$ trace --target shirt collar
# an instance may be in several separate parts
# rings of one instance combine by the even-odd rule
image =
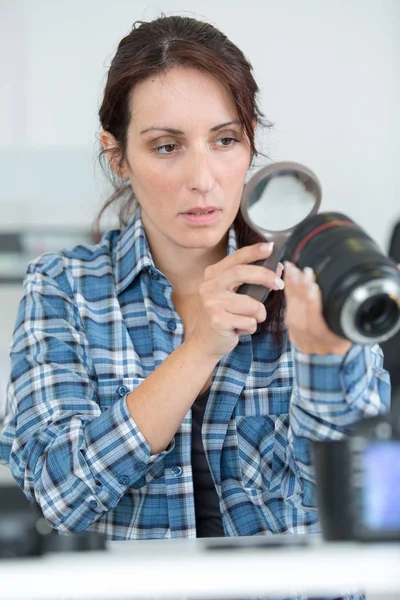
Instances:
[[[126,227],[120,232],[114,249],[112,253],[112,259],[117,295],[126,289],[143,270],[146,269],[157,272],[149,247],[146,234],[143,227],[140,208],[138,209],[133,217]],[[229,230],[227,252],[228,255],[232,254],[237,248],[237,241],[233,223]]]
[[[237,250],[237,241],[235,229],[233,223],[230,227],[228,236],[228,240],[227,255],[231,254]]]
[[[143,269],[155,269],[154,263],[150,251],[146,235],[142,224],[140,207],[129,223],[119,234],[116,245],[113,251],[112,258],[117,295],[119,294],[130,285]]]

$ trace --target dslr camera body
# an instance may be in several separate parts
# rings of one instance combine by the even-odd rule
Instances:
[[[317,487],[317,500],[323,537],[327,540],[392,541],[400,541],[400,412],[395,405],[387,416],[379,416],[363,420],[355,424],[353,431],[346,439],[339,441],[313,442],[313,453]]]

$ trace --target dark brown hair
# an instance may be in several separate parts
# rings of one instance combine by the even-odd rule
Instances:
[[[254,138],[255,130],[254,124],[269,127],[257,103],[258,88],[252,73],[252,67],[240,49],[235,45],[220,31],[210,24],[193,18],[177,16],[161,17],[149,22],[136,22],[128,35],[121,40],[109,69],[99,116],[102,129],[112,134],[117,142],[116,148],[108,151],[112,153],[110,159],[121,166],[126,158],[127,142],[127,132],[131,116],[130,105],[132,91],[138,83],[152,76],[164,73],[175,66],[185,65],[199,69],[215,77],[227,90],[233,99],[240,122],[249,141],[252,161],[257,155]],[[119,222],[121,227],[125,226],[134,212],[136,201],[130,183],[120,179],[112,172],[114,192],[102,208],[95,222],[95,231],[99,234],[101,217],[111,204],[119,203]],[[275,333],[279,342],[282,338],[283,292],[271,292],[266,303],[268,317],[263,330],[268,329]],[[246,225],[239,211],[235,221],[235,226],[239,247],[262,241],[260,237]],[[99,158],[104,159],[105,150]],[[103,161],[103,165],[107,166],[108,161]]]

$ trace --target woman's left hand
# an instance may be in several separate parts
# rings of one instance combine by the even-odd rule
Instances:
[[[312,269],[306,267],[303,272],[291,263],[285,262],[285,292],[287,308],[285,321],[288,329],[289,339],[302,353],[319,355],[334,354],[345,355],[353,345],[350,341],[336,335],[328,327],[323,316],[321,292],[317,284]]]

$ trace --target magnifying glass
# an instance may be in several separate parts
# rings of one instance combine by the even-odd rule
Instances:
[[[273,252],[267,259],[253,263],[265,267],[275,272],[279,262],[284,255],[286,243],[296,226],[309,217],[317,213],[320,206],[322,194],[321,186],[315,174],[309,169],[301,164],[293,162],[278,162],[261,169],[251,177],[244,190],[241,201],[240,210],[245,221],[252,229],[269,242],[274,242]],[[244,284],[238,288],[237,293],[246,294],[262,302],[266,300],[270,289],[260,285],[250,284]]]

